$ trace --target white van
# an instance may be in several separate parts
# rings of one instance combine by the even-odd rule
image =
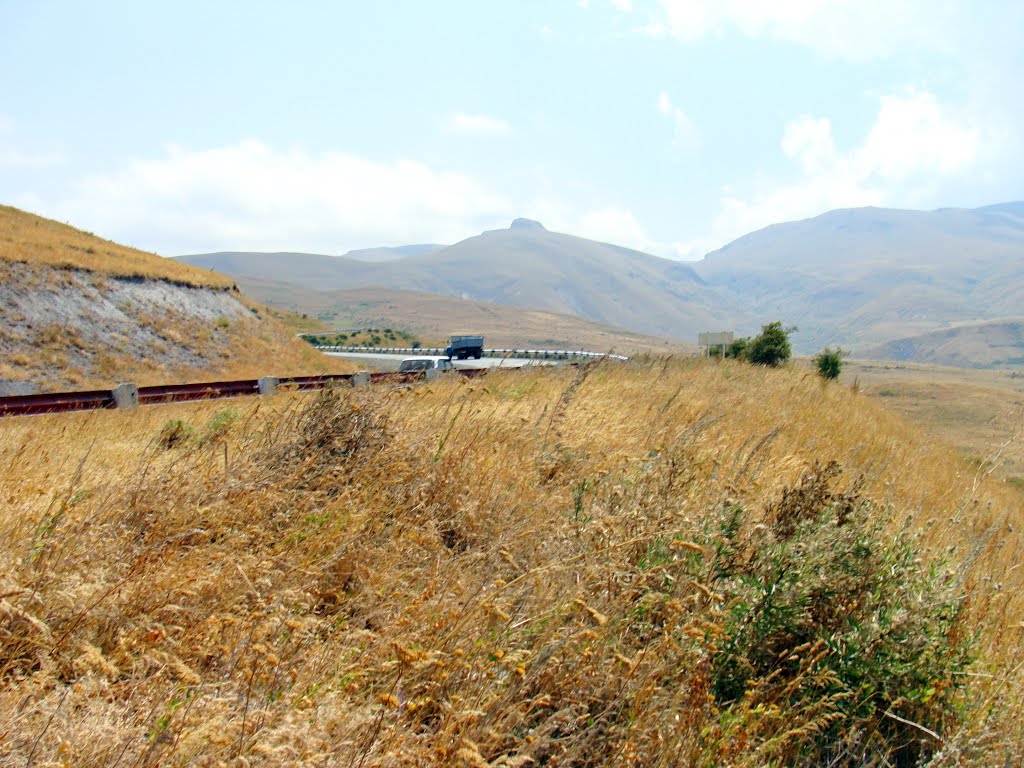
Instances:
[[[406,358],[401,361],[399,370],[403,372],[428,371],[432,370],[445,371],[451,371],[456,369],[447,357],[441,356],[419,356]]]

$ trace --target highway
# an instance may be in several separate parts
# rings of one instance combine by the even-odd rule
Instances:
[[[530,365],[554,365],[557,361],[520,358],[507,358],[485,357],[478,360],[452,360],[453,366],[458,369],[473,369],[502,367],[507,368],[515,368]],[[353,359],[365,360],[367,366],[377,370],[390,371],[398,371],[401,360],[408,357],[417,356],[412,353],[400,354],[392,354],[361,352],[324,352],[324,354]]]

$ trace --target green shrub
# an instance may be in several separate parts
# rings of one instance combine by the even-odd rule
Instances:
[[[762,333],[750,340],[749,345],[745,351],[745,357],[752,363],[775,367],[789,360],[791,356],[791,347],[788,336],[798,330],[794,327],[784,328],[779,320],[762,326]]]
[[[970,658],[970,642],[962,617],[964,594],[954,574],[923,563],[910,535],[886,533],[882,510],[861,499],[856,490],[840,494],[829,488],[839,471],[835,464],[816,466],[769,511],[765,523],[753,524],[742,505],[726,506],[700,542],[704,550],[696,577],[721,597],[725,612],[723,631],[712,650],[713,692],[726,720],[744,715],[756,719],[760,728],[773,711],[785,719],[785,737],[773,732],[768,750],[781,765],[867,765],[871,756],[885,755],[892,765],[914,765],[940,747],[930,733],[939,733],[957,717],[958,696]]]
[[[838,379],[840,374],[843,362],[843,357],[848,353],[840,348],[833,350],[828,346],[812,359],[819,373],[824,379],[831,380]]]
[[[736,359],[744,359],[750,342],[750,338],[744,337],[736,339],[727,345],[711,345],[709,348],[709,356],[713,357],[717,356]]]
[[[727,347],[726,356],[737,359],[745,359],[750,342],[750,338],[744,337],[736,339]]]

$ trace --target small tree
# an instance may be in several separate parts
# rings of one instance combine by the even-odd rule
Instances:
[[[789,360],[791,356],[791,348],[788,335],[798,330],[794,327],[784,328],[781,321],[776,321],[762,326],[762,333],[751,340],[746,351],[746,358],[752,363],[775,367]]]
[[[740,360],[745,359],[747,354],[750,343],[749,337],[741,337],[734,340],[726,349],[726,357],[734,358]]]
[[[843,362],[843,357],[848,353],[840,348],[833,350],[829,347],[827,347],[812,359],[815,364],[820,375],[827,380],[837,379],[840,374]]]

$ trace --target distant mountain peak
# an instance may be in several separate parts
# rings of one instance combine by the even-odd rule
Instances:
[[[512,230],[522,229],[529,230],[545,230],[545,227],[538,221],[525,218],[517,218],[512,221],[510,228]]]

